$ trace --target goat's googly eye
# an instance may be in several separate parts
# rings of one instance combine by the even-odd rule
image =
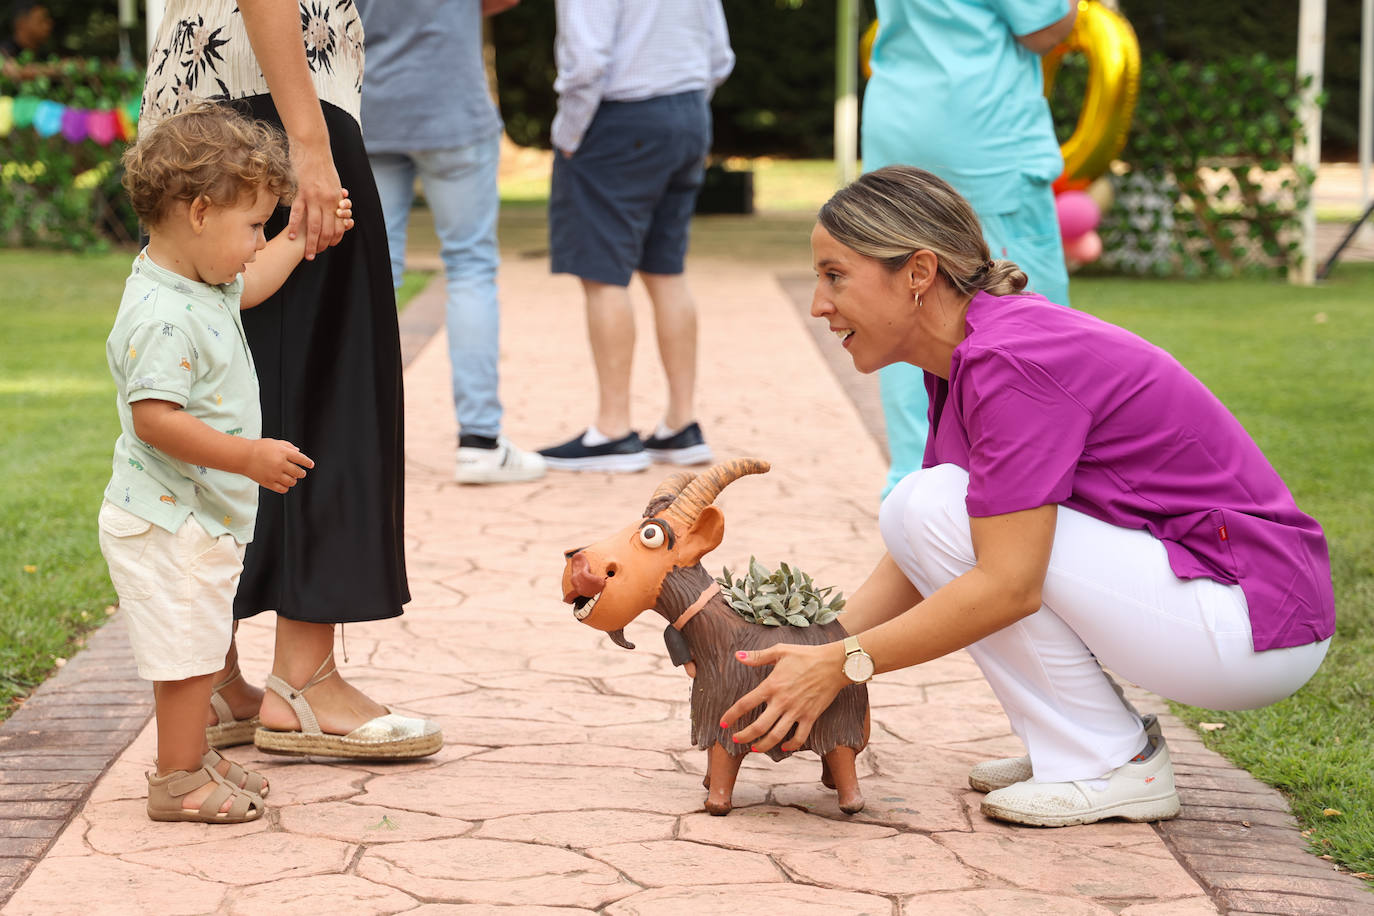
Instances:
[[[641,541],[645,546],[656,549],[664,545],[666,541],[666,534],[661,526],[654,524],[647,524],[639,530],[639,536]]]

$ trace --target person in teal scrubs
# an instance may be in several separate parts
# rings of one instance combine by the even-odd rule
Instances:
[[[879,27],[869,60],[872,72],[865,92],[862,123],[862,153],[865,172],[900,163],[925,168],[951,183],[974,207],[994,259],[1012,259],[1028,274],[1030,290],[1066,307],[1069,303],[1067,273],[1051,184],[1062,172],[1063,162],[1043,88],[1040,57],[1069,36],[1078,9],[1075,0],[876,0]],[[921,467],[928,427],[927,401],[921,369],[897,363],[879,371],[891,465],[883,495],[907,474]]]

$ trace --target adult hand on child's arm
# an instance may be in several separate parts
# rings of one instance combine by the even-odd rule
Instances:
[[[289,227],[279,233],[259,252],[254,260],[244,267],[244,285],[240,298],[240,309],[247,309],[255,307],[279,290],[290,274],[303,258],[305,251],[305,240],[298,235],[293,235]],[[334,214],[346,230],[353,228],[352,205],[347,189],[338,189],[335,194],[337,203]]]
[[[315,463],[289,442],[271,439],[246,439],[218,431],[172,402],[154,399],[145,399],[132,402],[134,432],[142,441],[170,457],[192,464],[240,474],[277,493],[286,493]]]
[[[306,259],[313,259],[316,253],[339,242],[346,229],[333,212],[340,181],[332,156],[328,130],[307,62],[297,4],[270,0],[240,0],[238,5],[252,49],[265,78],[289,140],[291,160],[299,182],[287,232],[304,238]]]

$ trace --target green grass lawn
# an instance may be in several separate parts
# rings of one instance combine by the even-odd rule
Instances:
[[[1208,743],[1289,795],[1316,848],[1356,872],[1374,873],[1374,610],[1374,454],[1369,443],[1374,424],[1374,265],[1342,264],[1323,287],[1307,289],[1266,281],[1192,282],[1109,278],[1075,279],[1074,304],[1142,334],[1173,352],[1228,404],[1264,448],[1303,508],[1322,522],[1330,539],[1338,610],[1338,633],[1326,662],[1314,680],[1293,698],[1264,710],[1233,714],[1182,707],[1178,712],[1191,722],[1225,722],[1225,729],[1205,733]],[[91,256],[0,250],[0,273],[7,278],[0,309],[9,345],[0,356],[0,470],[5,480],[0,507],[0,712],[27,693],[80,645],[81,634],[101,621],[114,598],[96,542],[95,519],[118,426],[102,348],[130,262],[128,253]],[[714,254],[806,268],[810,216],[805,213],[705,219],[696,228],[693,243],[711,246]],[[508,258],[543,245],[541,206],[508,206],[503,214],[503,242]],[[407,276],[402,296],[418,291],[428,275]]]
[[[0,354],[0,473],[6,481],[0,501],[0,699],[0,707],[7,707],[39,683],[80,644],[79,634],[100,622],[114,597],[96,541],[95,519],[111,468],[111,447],[118,433],[113,386],[105,364],[104,343],[131,260],[127,254],[92,257],[0,250],[0,274],[6,278],[0,314],[8,344]]]

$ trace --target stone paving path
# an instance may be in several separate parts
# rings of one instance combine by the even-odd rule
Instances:
[[[1178,769],[1184,816],[1162,827],[1114,823],[1050,831],[1012,828],[982,818],[965,778],[971,762],[1021,752],[988,688],[963,652],[873,683],[874,738],[859,762],[867,809],[854,817],[842,815],[809,753],[781,763],[746,762],[728,818],[703,812],[703,754],[687,744],[687,679],[669,663],[652,613],[628,627],[632,653],[574,621],[559,592],[563,550],[601,537],[637,518],[664,469],[628,476],[555,474],[528,485],[462,489],[451,483],[453,428],[443,334],[426,344],[407,371],[407,545],[413,600],[400,620],[347,628],[349,678],[401,711],[437,718],[449,743],[431,759],[391,765],[271,757],[240,747],[229,753],[270,776],[270,816],[236,828],[151,823],[142,811],[154,732],[146,726],[85,794],[120,726],[137,720],[137,683],[120,660],[118,617],[90,653],[39,692],[0,734],[0,871],[19,884],[2,908],[7,916],[118,914],[494,913],[723,914],[781,906],[792,914],[963,914],[1183,916],[1229,912],[1325,914],[1374,912],[1374,896],[1305,851],[1282,798],[1202,747],[1195,735],[1165,714],[1165,729]],[[788,560],[823,582],[852,591],[879,555],[875,491],[884,460],[772,272],[739,264],[696,262],[690,275],[701,306],[701,421],[720,456],[756,455],[774,462],[771,474],[739,480],[721,495],[728,533],[707,567]],[[548,275],[546,261],[511,259],[502,268],[505,432],[527,446],[560,441],[590,419],[592,382],[577,285]],[[644,306],[636,375],[635,420],[656,421],[663,394]],[[270,664],[271,627],[251,620],[239,631],[243,668],[260,683]],[[39,740],[67,708],[66,740]],[[430,308],[442,296],[436,283],[409,311]],[[1159,700],[1136,691],[1142,710],[1167,712]]]

